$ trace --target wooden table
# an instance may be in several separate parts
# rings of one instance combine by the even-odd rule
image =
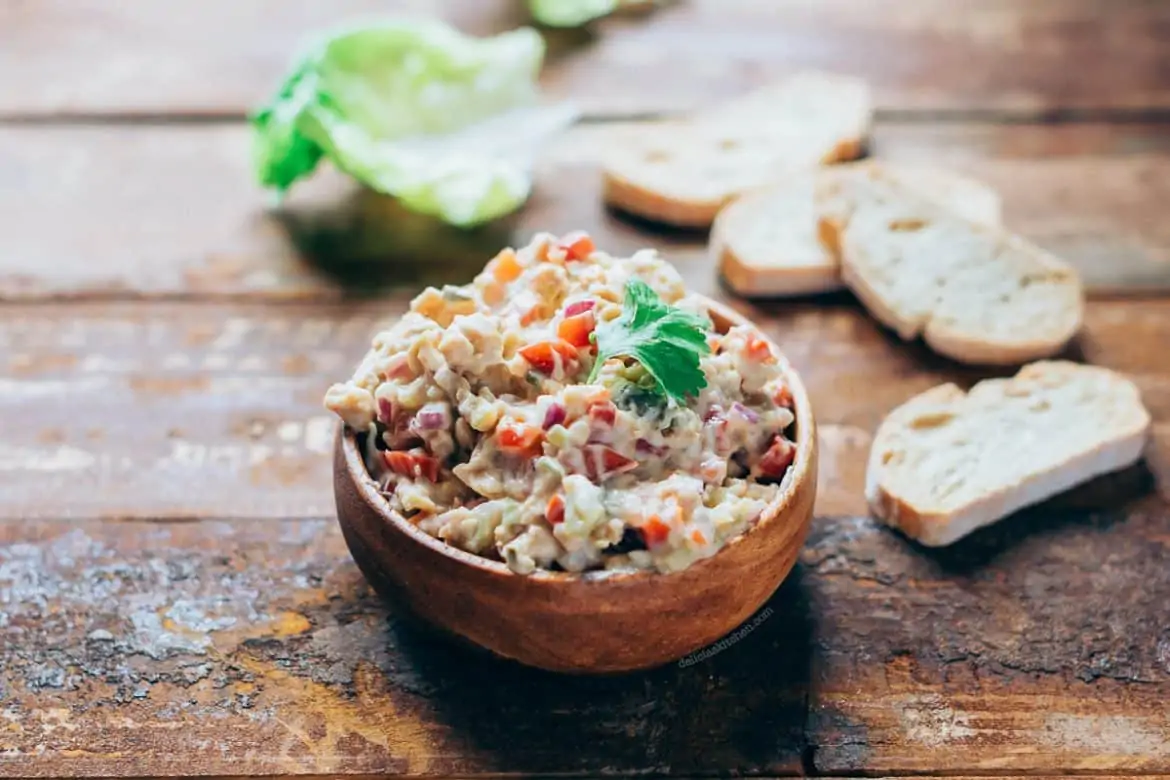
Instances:
[[[589,117],[545,155],[533,201],[514,219],[466,233],[411,217],[325,173],[297,191],[283,212],[270,212],[249,177],[245,110],[266,95],[306,31],[388,6],[434,11],[479,34],[522,23],[520,2],[196,0],[2,0],[0,20],[0,776],[651,774],[655,775],[1170,774],[1170,505],[1170,402],[1170,4],[1153,0],[691,0],[643,18],[618,18],[584,31],[549,33],[548,92],[577,97]],[[1156,421],[1147,463],[1070,493],[943,551],[922,550],[867,520],[860,490],[869,437],[885,411],[944,379],[969,383],[989,374],[956,366],[882,332],[847,295],[797,303],[733,304],[767,328],[803,372],[815,400],[824,443],[817,521],[799,565],[747,637],[704,662],[615,679],[570,679],[532,672],[448,645],[370,594],[348,556],[333,519],[328,456],[332,423],[319,404],[327,383],[349,373],[377,322],[394,318],[423,283],[466,280],[496,249],[542,230],[586,229],[614,254],[658,245],[697,289],[723,298],[699,235],[665,231],[607,214],[598,201],[597,154],[624,123],[696,107],[802,65],[862,73],[874,83],[880,114],[871,150],[881,158],[942,161],[1000,187],[1009,226],[1076,263],[1093,287],[1084,330],[1071,355],[1131,373]]]

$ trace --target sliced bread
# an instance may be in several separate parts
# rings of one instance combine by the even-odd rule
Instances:
[[[1062,261],[1020,237],[960,217],[877,171],[865,176],[841,177],[832,184],[843,210],[822,223],[822,239],[839,248],[844,280],[875,318],[908,340],[920,336],[937,352],[963,362],[981,364],[1017,364],[1057,354],[1079,329],[1083,313],[1083,289],[1077,272]]]
[[[879,166],[884,174],[929,199],[974,222],[996,227],[1000,223],[1001,201],[995,190],[978,181],[940,167],[864,162],[820,168],[784,177],[783,181],[741,195],[720,211],[715,220],[709,242],[710,252],[730,289],[743,296],[792,296],[831,291],[842,287],[839,256],[820,239],[820,219],[839,209],[833,203],[831,182],[837,177],[861,175]]]
[[[618,140],[603,161],[603,198],[609,205],[646,219],[684,227],[703,228],[710,226],[720,208],[734,195],[773,180],[784,173],[860,157],[872,114],[868,87],[861,79],[809,71],[705,111],[687,120],[647,125]]]
[[[1026,366],[1013,378],[981,381],[967,393],[950,383],[918,395],[889,414],[876,432],[866,473],[866,498],[876,517],[929,547],[947,545],[1022,508],[1049,498],[1095,476],[1126,467],[1140,459],[1152,423],[1133,382],[1107,369],[1059,361],[1043,361]]]

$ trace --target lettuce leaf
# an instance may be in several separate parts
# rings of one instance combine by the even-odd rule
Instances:
[[[371,188],[400,199],[406,207],[466,227],[515,211],[528,197],[535,152],[543,141],[575,120],[577,112],[569,105],[539,106],[536,79],[545,52],[542,38],[528,27],[484,39],[467,36],[437,21],[402,20],[382,22],[337,33],[310,49],[282,84],[275,97],[252,115],[254,169],[259,183],[282,194],[301,177],[309,175],[323,158]]]
[[[529,10],[535,20],[541,24],[552,27],[576,27],[612,13],[620,4],[620,0],[529,0]]]

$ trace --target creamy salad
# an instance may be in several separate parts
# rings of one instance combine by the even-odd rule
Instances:
[[[597,251],[586,235],[541,236],[520,250],[504,249],[469,285],[425,289],[395,326],[381,333],[351,379],[329,388],[325,402],[359,437],[368,469],[391,507],[423,531],[461,549],[504,561],[512,571],[619,569],[679,570],[713,554],[752,524],[776,494],[794,459],[792,397],[769,345],[753,328],[737,326],[725,334],[715,333],[698,299],[688,295],[676,270],[650,249],[621,260]]]

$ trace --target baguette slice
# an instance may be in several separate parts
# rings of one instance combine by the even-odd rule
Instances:
[[[638,129],[616,143],[603,162],[603,198],[609,205],[647,219],[683,227],[702,228],[710,226],[720,208],[734,195],[774,179],[784,173],[857,158],[862,152],[872,113],[868,87],[862,80],[832,74],[806,72],[706,111],[686,121],[658,123]]]
[[[785,181],[749,192],[723,208],[715,219],[709,243],[710,251],[730,289],[743,296],[789,296],[826,292],[842,288],[839,257],[820,238],[819,219],[836,209],[827,194],[833,189],[830,185],[837,177],[860,175],[878,167],[885,175],[959,215],[979,224],[999,226],[1001,218],[1001,202],[996,190],[977,180],[938,167],[862,162],[823,168],[787,177]]]
[[[834,185],[844,211],[822,224],[824,239],[840,248],[843,279],[875,318],[907,340],[920,336],[937,352],[963,362],[981,364],[1017,364],[1057,354],[1079,329],[1083,313],[1083,290],[1077,273],[1062,261],[1020,237],[961,218],[876,171],[864,176],[843,177]]]
[[[947,545],[1026,506],[1037,503],[1093,477],[1129,466],[1140,458],[1152,423],[1134,384],[1119,374],[1102,368],[1048,360],[1026,366],[1013,378],[982,381],[967,394],[953,384],[942,385],[917,396],[892,412],[879,427],[872,448],[866,476],[866,496],[872,511],[879,519],[929,547]]]

